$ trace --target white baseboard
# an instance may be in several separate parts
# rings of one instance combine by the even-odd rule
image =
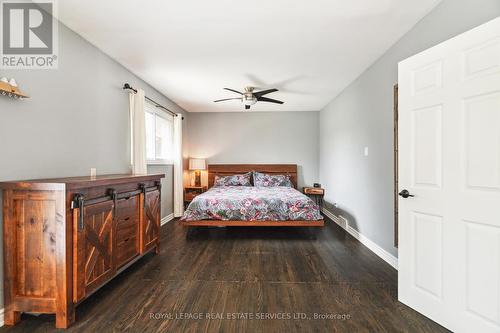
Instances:
[[[337,216],[331,212],[324,208],[322,210],[323,214],[329,218],[336,223],[369,249],[378,256],[385,261],[390,265],[397,270],[398,268],[398,258],[389,253],[367,237],[349,225],[349,221],[341,216]]]
[[[161,226],[162,226],[167,223],[173,220],[174,218],[174,214],[172,213],[168,215],[161,219]]]

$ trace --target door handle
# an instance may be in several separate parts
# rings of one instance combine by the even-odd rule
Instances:
[[[83,230],[85,226],[84,219],[84,204],[85,200],[84,199],[84,195],[80,193],[76,193],[71,203],[71,209],[74,209],[79,208],[77,220],[78,218],[78,230]]]
[[[117,203],[118,197],[118,193],[115,189],[111,188],[109,189],[108,190],[109,196],[112,198],[113,202],[112,215],[114,220],[116,217]]]
[[[410,192],[408,190],[404,189],[400,192],[399,191],[399,196],[404,197],[402,198],[414,197],[414,195],[410,194]]]
[[[146,195],[147,191],[146,184],[142,183],[140,185],[140,191],[142,192],[143,196],[143,207],[146,207]]]

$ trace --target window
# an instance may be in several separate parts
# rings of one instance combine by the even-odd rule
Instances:
[[[147,164],[173,164],[173,117],[160,110],[154,105],[150,103],[145,103],[146,147]]]

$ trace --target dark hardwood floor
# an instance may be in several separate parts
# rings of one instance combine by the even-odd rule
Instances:
[[[162,246],[160,254],[146,256],[84,302],[77,309],[77,322],[66,331],[73,332],[447,332],[447,330],[397,301],[397,272],[331,221],[322,229],[253,227],[243,228],[197,228],[189,232],[173,220],[162,228]],[[47,315],[36,316],[23,314],[21,322],[17,326],[0,328],[0,332],[54,332],[54,317]]]

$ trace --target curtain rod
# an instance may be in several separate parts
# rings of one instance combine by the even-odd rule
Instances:
[[[165,110],[177,118],[178,114],[170,110],[164,106],[160,104],[152,99],[146,96],[145,95],[145,99],[153,103],[156,107],[161,108]],[[134,92],[135,93],[137,93],[137,89],[135,89],[128,83],[124,83],[123,88],[125,90],[130,90]],[[184,117],[181,118],[184,119]]]

